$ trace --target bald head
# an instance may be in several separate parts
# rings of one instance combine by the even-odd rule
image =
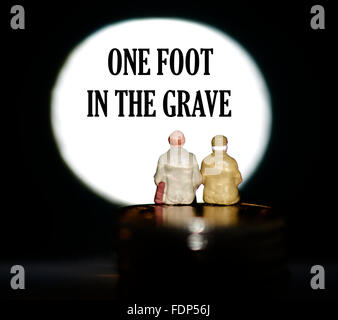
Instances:
[[[215,146],[226,146],[228,143],[228,141],[226,137],[222,135],[216,135],[216,136],[212,138],[212,144],[213,148]]]
[[[169,137],[168,140],[171,146],[183,146],[185,142],[185,138],[184,134],[180,131],[176,130],[177,131],[172,132]]]

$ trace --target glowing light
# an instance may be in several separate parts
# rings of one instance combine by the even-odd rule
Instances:
[[[187,244],[190,250],[197,251],[204,249],[205,248],[207,244],[207,240],[205,236],[205,235],[197,233],[191,233],[187,238]]]
[[[236,159],[244,180],[242,187],[252,175],[263,157],[270,135],[271,115],[269,94],[263,77],[253,59],[238,43],[224,33],[206,25],[178,19],[139,19],[113,24],[99,30],[80,43],[70,54],[59,74],[52,93],[51,122],[56,141],[64,161],[80,180],[95,192],[109,200],[122,203],[153,203],[155,188],[153,178],[156,168],[158,157],[169,148],[167,138],[172,131],[177,130],[184,132],[186,139],[185,148],[195,154],[200,163],[211,151],[211,138],[219,133],[228,137],[228,153]],[[177,118],[168,118],[161,112],[154,118],[143,118],[117,117],[118,105],[108,104],[109,113],[107,117],[87,118],[88,104],[87,90],[155,90],[154,109],[161,110],[162,106],[161,98],[167,90],[186,90],[193,93],[199,90],[231,90],[230,107],[232,111],[232,117],[226,118],[215,117]],[[157,48],[178,48],[182,50],[206,48],[213,48],[214,52],[210,59],[210,75],[197,74],[193,76],[183,73],[177,77],[168,71],[158,77],[154,71],[151,76],[119,75],[114,76],[108,71],[107,59],[111,48],[149,48],[151,52],[156,52]],[[147,60],[151,71],[157,69],[157,59],[152,58]],[[202,186],[197,193],[197,200],[202,201]]]

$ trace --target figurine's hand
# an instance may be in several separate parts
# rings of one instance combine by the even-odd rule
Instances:
[[[154,201],[157,204],[163,204],[163,199],[165,186],[165,182],[160,182],[157,187],[157,188]]]

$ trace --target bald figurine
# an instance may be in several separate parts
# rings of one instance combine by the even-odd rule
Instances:
[[[228,142],[227,138],[222,135],[217,135],[212,140],[212,148],[213,152],[202,161],[201,169],[202,179],[204,186],[203,198],[204,202],[212,204],[230,205],[239,202],[240,198],[238,186],[242,181],[242,177],[237,164],[236,160],[231,157],[227,154]]]
[[[194,154],[189,152],[183,148],[185,141],[184,134],[180,131],[174,131],[168,138],[170,149],[165,153],[161,155],[158,161],[157,169],[154,178],[157,189],[154,202],[157,204],[191,204],[195,198],[195,193],[202,181],[202,177],[199,168],[198,163]]]

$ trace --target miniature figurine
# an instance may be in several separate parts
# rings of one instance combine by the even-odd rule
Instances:
[[[168,138],[170,149],[165,153],[161,155],[158,161],[157,169],[154,178],[157,189],[154,200],[156,204],[191,204],[195,198],[195,193],[202,181],[202,178],[196,158],[194,154],[189,152],[183,148],[185,142],[185,138],[183,133],[179,131],[174,131]]]
[[[230,205],[239,202],[240,198],[238,186],[242,181],[242,177],[237,164],[236,160],[231,157],[227,154],[227,149],[228,141],[226,137],[221,135],[217,135],[212,140],[212,146],[213,152],[202,161],[201,169],[202,177],[202,182],[204,186],[203,198],[204,202],[212,204]]]

